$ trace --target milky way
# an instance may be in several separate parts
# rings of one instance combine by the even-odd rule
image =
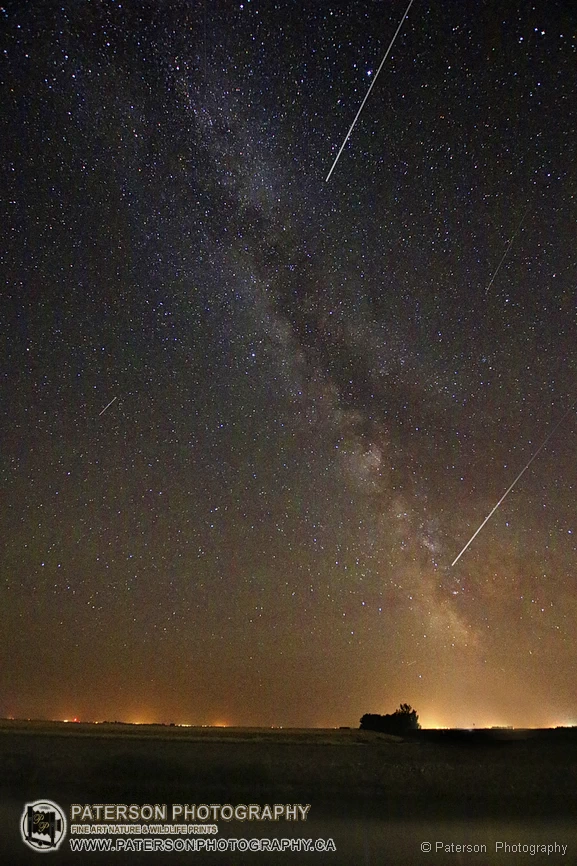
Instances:
[[[416,707],[424,724],[553,724],[575,719],[575,421],[572,415],[454,569],[450,562],[575,395],[575,13],[564,4],[476,4],[474,13],[458,2],[415,5],[365,109],[344,163],[325,184],[334,149],[375,72],[366,59],[382,57],[404,9],[395,3],[300,4],[216,3],[119,3],[7,4],[2,12],[4,191],[2,399],[0,633],[7,664],[0,667],[0,715],[270,725],[355,725],[364,712],[390,712],[403,700]],[[486,282],[513,229],[524,225],[489,294]]]

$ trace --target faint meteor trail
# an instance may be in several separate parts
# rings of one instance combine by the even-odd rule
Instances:
[[[505,260],[509,252],[514,241],[522,226],[529,211],[529,206],[523,215],[521,220],[507,244],[504,253],[495,270],[485,290],[485,294],[487,295]]]
[[[331,168],[324,182],[328,182],[340,157],[343,150],[366,103],[379,74],[389,54],[407,16],[414,0],[410,1],[383,58],[357,113],[339,150]]]
[[[566,412],[550,432],[534,454],[532,456],[494,507],[452,563],[450,567],[453,567],[468,548],[501,504],[536,458],[543,449],[566,418],[574,408],[576,404],[573,404]]]
[[[114,403],[117,398],[116,395],[103,409],[99,414],[99,417]]]

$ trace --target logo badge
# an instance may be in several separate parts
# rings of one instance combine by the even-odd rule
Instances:
[[[57,849],[64,838],[67,827],[65,814],[61,808],[53,802],[48,800],[40,800],[25,805],[21,820],[21,832],[23,841],[31,848],[37,851],[48,851]]]

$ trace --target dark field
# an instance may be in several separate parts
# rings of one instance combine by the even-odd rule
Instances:
[[[71,853],[68,836],[58,851],[46,854],[51,864],[68,863],[235,863],[396,864],[577,863],[577,731],[571,729],[537,732],[423,732],[407,742],[390,736],[355,730],[281,730],[185,728],[177,727],[0,722],[0,771],[1,805],[0,863],[34,863],[41,856],[23,844],[18,823],[25,803],[44,798],[57,802],[70,817],[70,804],[126,803],[173,804],[311,804],[307,822],[218,822],[218,837],[333,838],[337,852],[233,853],[206,852],[170,853]],[[566,844],[566,853],[495,853],[497,840],[511,844]],[[487,845],[487,852],[434,852],[437,841]],[[421,842],[432,842],[433,853],[422,853]]]

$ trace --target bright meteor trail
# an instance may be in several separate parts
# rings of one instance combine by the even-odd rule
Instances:
[[[116,395],[103,409],[99,414],[99,417],[114,403],[117,398]]]
[[[526,464],[500,499],[464,547],[452,563],[451,567],[453,567],[483,528],[504,500],[549,441],[556,431],[573,409],[575,404],[573,404],[561,418]]]
[[[328,182],[340,157],[343,150],[366,103],[379,74],[389,54],[407,16],[414,0],[410,1],[384,56],[357,113],[339,150],[331,168],[324,182]]]

